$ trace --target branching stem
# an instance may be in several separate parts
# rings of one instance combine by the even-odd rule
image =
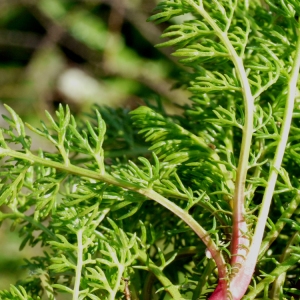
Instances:
[[[262,280],[256,285],[255,289],[253,289],[249,292],[246,294],[248,295],[243,298],[245,300],[252,300],[257,299],[257,295],[264,289],[266,285],[268,285],[273,282],[278,277],[282,274],[286,272],[290,267],[294,265],[299,261],[299,257],[296,255],[291,255],[288,259],[273,270],[267,277]]]
[[[165,289],[170,295],[173,299],[179,299],[177,300],[183,299],[180,294],[177,287],[174,286],[171,282],[164,274],[162,270],[150,259],[149,258],[144,251],[139,250],[139,258],[143,263],[143,264],[147,266],[148,270],[154,274],[155,276],[161,283],[165,288]],[[152,285],[148,285],[144,291],[142,292],[146,294],[143,299],[148,300],[146,299],[151,299],[151,290],[149,289]]]
[[[298,34],[298,37],[293,66],[288,84],[288,90],[285,107],[284,116],[281,129],[279,142],[277,146],[273,163],[271,167],[269,176],[262,202],[262,205],[259,214],[257,223],[249,251],[241,269],[231,282],[231,291],[234,291],[234,299],[239,299],[243,296],[247,289],[252,277],[261,245],[264,232],[274,191],[279,169],[280,169],[286,146],[289,134],[293,114],[295,97],[296,97],[297,87],[297,83],[300,65],[300,37]]]
[[[260,252],[258,258],[259,261],[265,254],[273,242],[279,235],[286,223],[281,219],[291,219],[292,216],[300,204],[300,195],[298,194],[297,194],[288,205],[288,206],[284,211],[281,216],[275,224],[274,229],[268,232],[269,233],[265,236],[260,248]]]
[[[277,276],[272,286],[272,291],[271,289],[270,295],[271,299],[275,300],[279,300],[282,298],[280,294],[281,294],[281,289],[285,281],[286,277],[286,272],[282,272],[281,274]],[[280,263],[284,263],[287,259],[290,263],[289,258],[292,254],[293,257],[291,245],[292,246],[299,242],[299,233],[296,231],[292,236],[282,254],[280,258]],[[294,264],[289,265],[293,267]]]
[[[294,60],[294,64],[291,72],[290,79],[288,83],[288,90],[283,120],[280,135],[280,139],[278,145],[276,149],[275,155],[273,163],[271,167],[266,189],[264,194],[262,202],[262,206],[258,218],[258,220],[252,241],[249,255],[254,258],[253,266],[253,270],[255,265],[256,261],[260,248],[267,220],[272,199],[279,170],[281,166],[290,130],[294,107],[294,103],[297,91],[297,82],[299,74],[300,64],[300,36],[298,31],[298,37],[296,50]]]
[[[243,133],[240,156],[236,176],[236,181],[233,202],[233,230],[231,248],[232,259],[230,264],[233,266],[243,262],[244,258],[243,258],[246,254],[246,248],[249,244],[248,240],[244,235],[247,231],[247,227],[244,216],[245,210],[244,204],[245,196],[245,186],[248,167],[248,162],[250,153],[253,131],[254,109],[254,102],[246,72],[244,67],[242,58],[237,53],[228,37],[227,32],[223,32],[220,28],[207,12],[202,5],[196,5],[194,1],[189,1],[190,5],[194,7],[197,12],[208,22],[215,32],[215,33],[228,50],[230,57],[235,67],[236,72],[240,82],[245,106],[245,122],[243,128]],[[210,298],[214,300],[218,298]]]
[[[84,177],[93,179],[104,182],[127,189],[132,190],[145,196],[157,202],[166,208],[171,211],[181,219],[197,234],[207,247],[217,265],[220,280],[222,281],[222,285],[227,286],[223,283],[227,275],[226,262],[218,247],[214,242],[209,234],[190,214],[166,198],[154,191],[154,190],[142,188],[136,184],[131,183],[120,179],[117,179],[108,174],[100,174],[97,172],[72,165],[67,165],[53,161],[28,153],[24,153],[9,149],[0,148],[0,156],[8,156],[18,158],[32,163],[33,164],[39,164],[57,169],[67,173],[77,175],[84,178]]]

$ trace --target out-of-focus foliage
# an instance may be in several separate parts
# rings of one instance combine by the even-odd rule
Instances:
[[[70,105],[73,112],[80,114],[94,104],[116,107],[122,105],[119,116],[115,115],[112,121],[109,107],[100,111],[108,124],[112,129],[122,121],[129,110],[141,105],[145,99],[161,98],[169,109],[177,109],[172,103],[184,103],[189,96],[181,90],[172,90],[173,78],[181,71],[167,49],[155,49],[154,45],[160,42],[160,36],[164,28],[145,21],[158,2],[154,0],[143,1],[139,0],[0,0],[0,113],[5,113],[2,103],[10,104],[24,119],[34,124],[43,118],[45,109],[53,113],[59,102]],[[20,252],[18,250],[19,240],[17,234],[10,232],[10,223],[3,222],[0,234],[3,245],[0,255],[0,277],[7,280],[1,280],[0,287],[7,288],[10,282],[14,282],[22,273],[22,258],[32,256],[32,249]],[[122,147],[117,131],[109,130],[115,132],[116,146],[112,151]],[[35,138],[33,142],[35,148],[40,147],[41,141]],[[130,133],[124,143],[131,143],[132,137]],[[37,246],[34,250],[37,256],[41,253]]]
[[[142,99],[157,95],[163,98],[167,102],[183,103],[188,98],[185,93],[178,91],[171,91],[173,75],[177,75],[180,70],[169,54],[168,50],[162,49],[157,50],[153,46],[159,42],[159,37],[163,29],[146,22],[157,1],[126,0],[0,0],[0,101],[10,105],[26,118],[35,119],[45,110],[54,111],[58,103],[66,103],[70,105],[73,111],[79,112],[94,103],[116,107],[120,105],[130,108],[134,108],[142,103]]]

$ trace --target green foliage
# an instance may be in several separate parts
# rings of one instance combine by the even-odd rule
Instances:
[[[291,299],[296,296],[299,283],[299,206],[300,202],[299,161],[299,104],[298,77],[300,65],[299,2],[286,0],[276,2],[236,1],[169,0],[160,2],[157,7],[158,12],[149,19],[158,23],[170,20],[174,17],[186,15],[184,23],[169,26],[161,37],[169,39],[157,46],[174,46],[174,54],[185,67],[183,81],[192,94],[190,106],[182,106],[183,116],[168,115],[160,105],[142,106],[132,111],[97,107],[80,121],[72,116],[68,107],[59,106],[54,118],[47,112],[48,123],[41,122],[41,129],[25,123],[11,108],[7,107],[10,117],[3,117],[9,126],[0,130],[1,175],[0,202],[3,208],[0,217],[1,222],[8,219],[23,238],[20,248],[41,244],[45,254],[26,261],[26,269],[30,271],[30,276],[21,280],[9,289],[0,292],[2,299],[56,299],[62,292],[74,299],[213,299]],[[31,139],[25,130],[25,126],[52,144],[52,150],[32,151]],[[53,5],[53,12],[60,16],[66,13]]]

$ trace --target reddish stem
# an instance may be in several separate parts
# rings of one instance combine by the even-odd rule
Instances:
[[[228,284],[226,279],[219,279],[217,288],[215,290],[211,296],[210,295],[209,300],[226,300],[227,298],[228,290],[227,292]]]
[[[248,288],[253,275],[256,264],[257,259],[257,255],[256,251],[251,251],[250,249],[250,251],[246,258],[239,269],[238,273],[234,276],[230,282],[229,289],[232,298],[231,299],[235,300],[239,300],[243,297],[246,292]]]

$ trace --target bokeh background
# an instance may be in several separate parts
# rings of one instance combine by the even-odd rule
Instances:
[[[0,5],[0,102],[5,102],[29,118],[35,118],[41,115],[45,109],[53,111],[59,103],[66,103],[70,105],[73,111],[79,112],[88,107],[93,103],[115,106],[121,105],[131,107],[137,106],[145,96],[149,98],[154,95],[158,95],[167,103],[182,103],[186,98],[186,94],[181,91],[171,89],[179,70],[175,60],[170,55],[171,49],[161,48],[155,49],[154,45],[161,42],[160,35],[166,24],[159,26],[146,21],[157,4],[155,0],[37,0],[1,0]]]
[[[68,104],[74,114],[79,116],[90,109],[93,104],[115,107],[121,106],[129,110],[144,104],[145,100],[153,102],[160,98],[169,113],[180,113],[180,105],[187,103],[189,95],[184,89],[177,89],[175,84],[180,76],[181,68],[170,54],[173,49],[157,48],[153,47],[161,41],[160,36],[168,24],[155,25],[146,21],[159,1],[156,0],[0,0],[0,113],[5,114],[4,103],[8,104],[26,121],[38,127],[39,120],[45,119],[44,110],[54,113],[59,103]],[[41,251],[38,247],[36,249],[26,248],[19,253],[20,238],[17,233],[10,231],[10,223],[3,223],[0,230],[1,247],[0,256],[0,288],[8,288],[10,283],[15,283],[18,278],[26,276],[22,270],[23,260],[37,254]],[[34,138],[34,147],[39,148],[42,142]],[[2,119],[0,125],[4,126]],[[175,23],[181,20],[175,19]]]

